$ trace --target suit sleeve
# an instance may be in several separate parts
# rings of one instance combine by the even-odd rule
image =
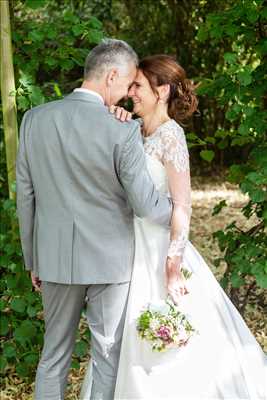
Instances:
[[[30,170],[27,155],[27,147],[26,149],[27,136],[29,133],[31,116],[29,111],[24,116],[21,124],[19,146],[16,163],[16,177],[17,199],[17,210],[19,222],[20,234],[22,248],[26,270],[33,270],[33,233],[35,209],[35,195]]]
[[[122,150],[121,156],[119,173],[121,182],[127,194],[130,203],[136,215],[141,218],[146,217],[159,224],[166,226],[170,225],[172,210],[172,201],[166,196],[159,193],[156,189],[152,181],[147,168],[145,155],[139,125],[134,124],[134,126],[130,133]]]

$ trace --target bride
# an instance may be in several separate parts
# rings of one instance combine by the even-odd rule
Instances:
[[[119,400],[134,399],[152,400],[163,399],[220,400],[262,400],[267,398],[265,368],[266,360],[264,354],[239,313],[219,285],[206,263],[188,239],[191,212],[189,156],[184,133],[180,124],[197,109],[197,101],[191,82],[186,78],[185,71],[171,57],[163,55],[155,55],[142,60],[135,80],[129,92],[134,104],[134,111],[140,118],[147,163],[151,176],[158,190],[170,194],[174,204],[174,209],[170,231],[147,220],[135,218],[135,236],[136,240],[135,257],[114,398]],[[192,324],[199,332],[182,348],[169,350],[164,353],[156,353],[137,335],[136,322],[143,308],[150,303],[158,303],[166,299],[168,294],[190,317]],[[90,399],[91,369],[89,364],[80,399]],[[191,277],[186,281],[181,272],[182,267],[191,272]]]

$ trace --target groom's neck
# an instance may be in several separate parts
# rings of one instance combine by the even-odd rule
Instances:
[[[84,80],[81,86],[81,88],[83,88],[94,91],[95,92],[102,96],[102,97],[105,101],[105,91],[101,82],[99,81],[95,81],[91,80],[91,81]]]

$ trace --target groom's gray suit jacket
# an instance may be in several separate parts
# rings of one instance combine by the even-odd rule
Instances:
[[[133,213],[140,217],[148,217],[159,223],[168,225],[171,213],[171,201],[156,191],[147,170],[139,125],[136,121],[123,123],[115,119],[97,97],[88,93],[74,92],[62,100],[48,103],[34,108],[25,114],[21,125],[19,150],[17,160],[17,205],[22,245],[26,269],[31,270],[44,281],[72,284],[116,283],[130,280],[134,253],[134,240]]]

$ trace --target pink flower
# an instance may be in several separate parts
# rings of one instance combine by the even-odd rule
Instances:
[[[161,339],[165,341],[169,341],[171,337],[171,331],[169,327],[163,325],[158,329],[157,334],[157,336],[161,338]]]

